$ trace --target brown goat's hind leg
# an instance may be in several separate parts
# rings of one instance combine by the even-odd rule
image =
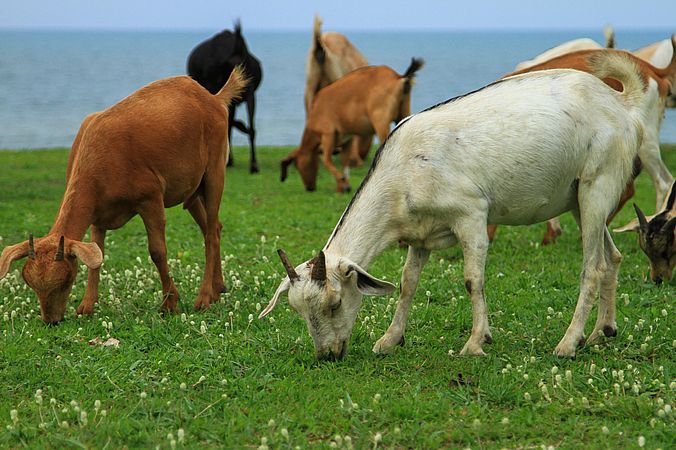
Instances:
[[[100,267],[96,269],[88,269],[88,278],[86,290],[82,301],[76,311],[76,315],[89,315],[93,314],[94,306],[98,299],[98,288],[100,276]],[[92,225],[90,229],[91,233],[91,241],[97,244],[101,250],[102,254],[104,251],[104,243],[106,231],[105,229],[101,229]]]
[[[148,247],[151,258],[158,270],[162,285],[163,297],[163,301],[160,308],[162,312],[178,312],[178,306],[179,294],[170,276],[167,261],[167,254],[165,232],[166,218],[162,198],[159,194],[156,199],[143,203],[138,211],[144,223],[147,232],[148,240]]]
[[[349,192],[351,188],[347,177],[336,168],[332,160],[332,155],[336,141],[334,133],[327,133],[322,135],[321,144],[323,152],[322,161],[327,169],[329,170],[336,180],[337,184],[337,191],[342,193],[345,192]]]
[[[219,300],[220,289],[214,289],[215,279],[222,279],[220,251],[220,241],[221,225],[218,219],[218,214],[222,195],[224,180],[224,163],[213,163],[207,172],[203,181],[204,185],[204,205],[206,216],[205,255],[205,263],[204,278],[197,298],[194,305],[195,310],[210,308],[211,303]]]
[[[199,227],[206,241],[207,227],[206,211],[202,197],[198,197],[189,205],[188,210]],[[223,293],[227,291],[224,282],[221,270],[221,265],[216,263],[214,274],[213,283],[214,291],[218,293]],[[220,235],[222,228],[222,223],[218,223],[219,228],[218,232],[220,237]]]

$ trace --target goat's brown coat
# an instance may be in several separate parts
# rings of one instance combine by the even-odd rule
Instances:
[[[224,287],[220,264],[220,224],[218,214],[222,192],[228,147],[227,131],[228,123],[227,105],[242,91],[246,83],[241,69],[236,69],[220,92],[214,96],[189,77],[181,76],[160,80],[146,86],[104,111],[91,114],[83,122],[73,144],[66,173],[66,190],[54,224],[46,237],[34,240],[35,257],[29,257],[23,269],[23,278],[36,292],[40,300],[42,317],[46,323],[57,323],[63,319],[67,299],[77,272],[77,256],[89,267],[88,283],[84,298],[77,310],[78,314],[91,314],[98,297],[99,267],[102,262],[106,230],[119,228],[136,214],[141,216],[148,234],[148,248],[161,276],[164,299],[161,310],[177,311],[178,292],[169,274],[166,253],[164,208],[182,203],[190,212],[204,234],[206,250],[205,276],[195,304],[195,308],[205,308],[215,301]],[[0,259],[0,278],[5,276],[12,261],[29,255],[27,241],[5,249]],[[53,260],[61,236],[65,237],[65,258],[62,262]],[[81,241],[89,227],[92,243],[86,244]]]
[[[334,149],[345,135],[367,136],[376,133],[382,143],[388,135],[391,122],[396,122],[410,115],[410,84],[415,71],[422,66],[422,61],[414,61],[409,69],[409,76],[403,76],[386,66],[369,66],[355,70],[318,92],[308,115],[301,145],[282,160],[282,182],[286,177],[288,165],[295,162],[307,190],[315,191],[318,166],[318,150],[321,145],[322,161],[336,180],[338,192],[350,191],[350,185],[346,177],[334,165],[331,158]],[[343,167],[347,167],[349,163],[349,152],[343,151],[341,155]]]

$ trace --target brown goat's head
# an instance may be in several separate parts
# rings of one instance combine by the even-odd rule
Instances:
[[[319,155],[314,151],[300,151],[298,149],[286,156],[281,162],[281,181],[284,182],[288,175],[288,166],[293,163],[299,172],[306,190],[311,192],[316,190],[316,185],[319,166]]]
[[[22,275],[25,281],[37,294],[40,304],[42,320],[47,324],[56,324],[63,320],[69,295],[77,274],[77,258],[81,259],[89,268],[96,269],[101,265],[103,258],[101,250],[95,243],[84,243],[53,234],[43,238],[33,239],[32,234],[27,241],[5,248],[0,257],[0,278],[4,277],[8,272],[12,261],[28,257],[22,271]]]

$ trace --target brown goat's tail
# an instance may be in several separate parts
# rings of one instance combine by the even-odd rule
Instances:
[[[229,106],[234,99],[240,98],[244,90],[249,83],[249,79],[246,77],[244,69],[242,65],[238,65],[231,73],[226,83],[225,84],[216,95],[218,97],[223,101],[226,106]]]
[[[421,58],[417,58],[413,57],[409,66],[406,71],[401,77],[406,79],[404,86],[404,95],[410,92],[411,87],[413,83],[413,79],[415,76],[416,72],[424,66],[424,60]]]

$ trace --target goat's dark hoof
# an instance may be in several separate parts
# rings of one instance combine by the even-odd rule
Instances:
[[[249,170],[251,174],[258,173],[259,173],[259,170],[257,166],[251,166]]]
[[[604,326],[603,331],[605,337],[613,337],[617,336],[617,329],[613,327],[609,326]]]
[[[492,336],[490,334],[486,334],[484,337],[484,342],[487,344],[492,344],[493,342]]]
[[[405,337],[406,336],[402,335],[397,345],[401,347],[403,347],[405,344]]]

